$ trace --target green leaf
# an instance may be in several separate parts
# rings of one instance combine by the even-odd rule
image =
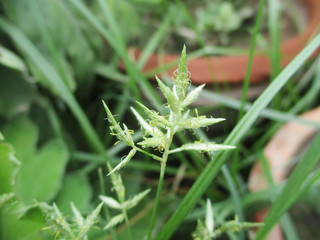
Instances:
[[[61,187],[63,176],[68,159],[68,151],[64,143],[58,140],[54,140],[49,143],[36,155],[27,157],[22,164],[20,170],[17,175],[17,182],[15,187],[15,191],[18,197],[27,205],[32,205],[35,199],[39,201],[50,201],[55,197]]]
[[[136,195],[131,199],[130,199],[125,202],[124,202],[122,206],[127,210],[132,208],[136,206],[151,190],[152,189],[148,189]]]
[[[108,176],[116,171],[117,171],[124,167],[131,159],[135,154],[137,150],[136,148],[133,148],[126,157],[123,158],[125,159],[121,159],[121,161],[113,170],[108,173]]]
[[[0,66],[0,71],[1,75],[0,82],[0,94],[1,98],[0,105],[0,115],[5,118],[9,119],[18,114],[24,112],[28,111],[30,109],[30,105],[37,99],[37,95],[33,83],[29,82],[25,74],[15,71],[11,69]]]
[[[103,230],[106,230],[117,225],[118,224],[124,221],[124,216],[123,214],[119,214],[115,216],[110,219],[108,223]]]
[[[9,144],[5,143],[0,143],[0,183],[1,181],[0,188],[0,194],[4,193],[8,193],[13,191],[13,189],[12,185],[14,180],[14,176],[17,170],[18,170],[19,162],[15,159],[13,147]]]
[[[304,183],[307,179],[312,170],[320,157],[320,153],[319,149],[320,143],[320,134],[318,134],[314,140],[306,153],[302,159],[295,168],[286,182],[286,184],[281,191],[272,204],[267,216],[264,221],[265,226],[260,229],[256,235],[255,239],[260,240],[265,239],[267,235],[274,225],[278,222],[281,217],[294,202],[294,200],[297,200],[296,197],[301,191],[303,191],[302,187]]]
[[[0,63],[10,68],[20,71],[24,72],[26,71],[26,67],[23,61],[17,55],[5,48],[1,46],[0,47]]]
[[[42,230],[45,226],[44,218],[39,209],[33,209],[29,211],[21,218],[19,213],[22,205],[16,202],[15,204],[8,204],[4,206],[1,210],[1,214],[0,225],[1,229],[0,234],[0,239],[11,240],[36,240],[51,239],[53,236],[49,236],[44,232]]]
[[[36,144],[38,140],[38,129],[34,123],[30,120],[26,118],[17,118],[8,125],[4,132],[5,140],[12,145],[16,153],[17,158],[22,162],[27,158],[33,155],[36,149]]]
[[[82,174],[74,173],[76,174],[70,174],[63,178],[63,183],[62,187],[55,201],[61,210],[63,212],[67,215],[71,215],[72,212],[70,208],[70,202],[73,202],[74,204],[81,213],[88,213],[91,207],[90,203],[92,196],[92,189],[88,179],[86,175]]]
[[[218,151],[234,149],[235,147],[236,146],[223,145],[210,142],[206,143],[195,143],[185,144],[178,148],[169,151],[170,155],[172,153],[189,150],[204,151]]]

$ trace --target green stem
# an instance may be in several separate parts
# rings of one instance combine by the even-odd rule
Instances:
[[[156,160],[160,161],[161,163],[163,160],[163,158],[161,158],[155,155],[143,150],[143,149],[136,147],[137,151],[144,153],[144,154],[149,156]]]
[[[167,138],[165,151],[162,158],[161,163],[161,168],[160,173],[158,186],[157,191],[154,208],[152,213],[151,220],[148,231],[147,240],[150,240],[151,238],[152,232],[155,222],[156,215],[160,200],[165,171],[167,159],[168,159],[169,151],[173,136],[173,129],[170,128],[168,131],[168,135],[169,137]]]
[[[262,15],[265,2],[265,0],[260,0],[259,5],[258,14],[256,19],[256,23],[254,27],[252,41],[251,41],[249,57],[247,66],[246,71],[245,79],[244,80],[242,89],[243,89],[241,100],[241,106],[239,111],[238,120],[239,122],[242,117],[244,113],[244,110],[247,97],[247,93],[250,85],[250,79],[252,66],[255,49],[256,42],[258,34],[259,28],[260,28]]]
[[[153,209],[151,220],[148,231],[148,235],[147,240],[150,240],[151,238],[152,231],[155,223],[156,212],[157,212],[158,207],[161,194],[164,177],[165,170],[166,164],[167,163],[163,162],[161,164],[161,169],[160,173],[158,186],[157,191],[154,208]]]
[[[122,212],[124,216],[126,225],[127,227],[128,232],[129,236],[129,239],[132,240],[133,240],[133,237],[130,224],[127,213],[126,209],[122,209]]]

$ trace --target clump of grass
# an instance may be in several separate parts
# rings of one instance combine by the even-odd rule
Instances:
[[[150,156],[155,160],[160,162],[161,167],[156,198],[148,231],[148,239],[151,239],[152,230],[154,226],[162,189],[167,160],[169,155],[177,152],[193,150],[203,152],[229,150],[235,148],[233,146],[217,144],[213,142],[208,142],[204,143],[199,141],[185,144],[177,148],[171,149],[172,140],[176,133],[183,130],[192,130],[203,127],[206,127],[224,120],[223,118],[215,118],[197,115],[193,118],[190,113],[189,106],[196,100],[203,89],[204,85],[199,86],[192,91],[188,91],[191,84],[190,77],[187,66],[187,62],[186,47],[184,46],[181,56],[178,68],[174,74],[172,87],[167,86],[156,76],[159,87],[167,102],[165,106],[167,114],[163,115],[155,111],[150,109],[141,103],[137,102],[139,106],[143,109],[148,118],[142,117],[134,108],[130,108],[144,131],[144,139],[136,144],[133,140],[132,136],[133,132],[124,124],[121,126],[116,120],[105,102],[103,102],[110,124],[111,134],[116,136],[120,142],[122,141],[132,148],[128,155],[109,173],[109,175],[125,166],[134,156],[138,151]],[[161,153],[161,157],[143,150],[146,148],[152,148]]]

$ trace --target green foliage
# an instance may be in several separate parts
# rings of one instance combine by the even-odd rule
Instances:
[[[29,109],[31,105],[36,99],[36,92],[34,87],[28,79],[25,74],[11,69],[0,66],[1,75],[0,82],[0,94],[1,98],[0,105],[0,114],[7,118],[7,119],[12,118],[16,115]]]
[[[13,190],[13,186],[15,175],[20,165],[20,164],[15,157],[15,153],[11,144],[5,143],[0,141],[0,166],[1,164],[0,173],[0,183],[1,181],[0,190],[0,194],[10,194]]]
[[[4,133],[7,142],[9,142],[14,147],[17,157],[21,163],[21,166],[16,176],[16,182],[14,190],[18,198],[24,203],[26,207],[34,204],[34,199],[41,201],[48,201],[53,199],[57,194],[61,186],[64,172],[69,156],[68,150],[61,140],[52,140],[45,145],[38,151],[36,145],[38,138],[38,128],[33,122],[26,118],[21,118],[15,120],[9,125]],[[37,184],[34,183],[36,179]]]
[[[70,207],[70,202],[73,202],[77,207],[81,213],[88,213],[91,209],[91,200],[93,195],[93,191],[87,176],[83,174],[75,173],[64,176],[63,183],[55,201],[59,208],[64,214],[69,215],[72,213]]]

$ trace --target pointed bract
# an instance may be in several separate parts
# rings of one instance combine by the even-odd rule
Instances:
[[[185,119],[182,121],[178,123],[178,126],[185,129],[191,129],[205,127],[210,126],[217,123],[226,120],[222,118],[207,118],[204,116],[200,116],[198,117],[194,117]]]
[[[84,222],[84,220],[80,212],[76,207],[73,202],[70,203],[71,207],[72,211],[73,211],[74,219],[78,227],[81,228]]]
[[[173,153],[187,150],[206,151],[217,151],[234,149],[235,148],[234,146],[217,144],[215,143],[209,142],[207,143],[193,143],[185,144],[178,148],[171,150],[170,153]]]
[[[176,89],[177,95],[180,102],[185,98],[185,94],[188,87],[191,83],[189,78],[189,74],[187,66],[187,61],[186,48],[184,45],[179,62],[179,65],[174,78]]]
[[[149,123],[152,127],[157,126],[162,127],[160,128],[165,128],[171,126],[171,123],[163,116],[159,115],[159,113],[153,110],[151,110],[141,103],[137,101],[136,101],[137,103],[144,111],[148,116],[150,118],[150,122]]]
[[[212,207],[210,199],[207,199],[206,216],[206,221],[205,219],[206,226],[208,230],[212,235],[214,228],[214,220]]]
[[[84,221],[83,225],[80,229],[79,236],[78,234],[78,239],[81,239],[85,237],[92,227],[93,227],[97,220],[97,218],[99,214],[104,203],[102,202],[101,202],[90,215],[88,215]]]
[[[151,191],[151,189],[148,189],[136,195],[132,198],[128,200],[124,203],[123,202],[123,207],[128,210],[129,209],[130,209],[134,207]]]
[[[204,84],[202,85],[201,85],[196,88],[190,92],[187,96],[182,102],[180,106],[182,107],[180,108],[184,108],[188,106],[195,101],[196,101],[203,88],[206,85]]]
[[[99,198],[109,207],[115,209],[121,209],[121,205],[118,201],[111,197],[100,195]]]
[[[141,127],[145,129],[146,133],[147,134],[151,135],[155,137],[161,137],[165,136],[163,134],[157,127],[153,126],[152,126],[146,122],[136,110],[132,107],[129,109],[131,109],[135,116],[141,126]]]
[[[118,224],[119,224],[125,220],[123,219],[125,219],[123,214],[119,214],[115,216],[110,219],[108,223],[103,230],[106,230],[117,225]]]
[[[109,172],[107,176],[108,176],[116,171],[120,170],[122,168],[128,164],[128,163],[132,158],[135,154],[137,150],[136,148],[133,148],[126,157],[125,156],[123,160],[121,160],[121,161],[113,170]]]
[[[167,100],[167,102],[169,105],[170,109],[174,112],[178,112],[179,108],[179,99],[177,99],[172,90],[168,87],[156,76],[155,77],[158,83],[160,89],[162,93]]]

